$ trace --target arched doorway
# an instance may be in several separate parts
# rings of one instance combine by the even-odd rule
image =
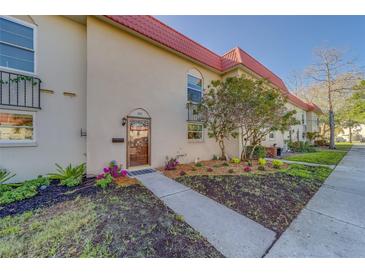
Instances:
[[[132,167],[151,165],[151,117],[145,109],[141,108],[136,108],[129,113],[127,117],[127,168]]]

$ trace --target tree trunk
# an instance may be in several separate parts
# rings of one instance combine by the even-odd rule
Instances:
[[[225,148],[224,141],[223,139],[220,139],[218,143],[221,150],[221,155],[220,159],[223,160],[227,160],[225,152]]]
[[[256,148],[258,145],[259,144],[255,144],[252,148],[252,151],[250,153],[249,159],[252,159],[253,157],[254,152]]]
[[[352,129],[353,128],[349,127],[349,142],[352,143]]]
[[[329,118],[330,134],[330,142],[329,149],[335,149],[335,127],[334,114],[333,110],[330,110],[329,113]]]
[[[241,157],[241,161],[244,161],[247,157],[246,158],[247,150],[247,142],[243,142],[245,143],[242,143],[242,149],[240,159]]]

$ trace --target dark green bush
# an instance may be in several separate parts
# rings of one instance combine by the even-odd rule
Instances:
[[[261,146],[257,146],[254,151],[253,156],[254,159],[265,158],[266,156],[266,151],[265,147]],[[247,155],[249,156],[253,148],[253,146],[247,146]]]
[[[22,200],[35,196],[38,192],[38,188],[43,185],[49,185],[49,179],[46,177],[39,177],[39,178],[31,180],[24,181],[23,183],[8,185],[1,185],[0,188],[0,205],[3,205]]]
[[[288,142],[288,148],[293,152],[314,152],[316,151],[314,147],[308,142],[299,141],[295,141],[293,142]]]

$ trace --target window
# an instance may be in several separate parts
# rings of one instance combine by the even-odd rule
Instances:
[[[188,101],[194,102],[196,103],[200,103],[202,98],[202,92],[203,88],[202,79],[189,74],[188,75],[187,77],[188,81],[187,89],[188,97]]]
[[[302,132],[302,139],[304,140],[306,136],[305,132]]]
[[[0,144],[8,144],[29,143],[34,142],[35,138],[34,129],[34,118],[35,114],[31,112],[9,111],[0,111]]]
[[[192,123],[188,123],[188,140],[203,141],[203,125],[201,124]]]
[[[275,136],[274,132],[270,132],[269,135],[269,139],[274,139],[275,137]]]
[[[305,117],[303,116],[305,116],[303,112],[302,114],[302,123],[304,126],[305,122]]]
[[[34,33],[34,28],[29,25],[25,23],[21,23],[17,20],[3,17],[0,17],[0,66],[17,70],[35,73],[35,56]]]

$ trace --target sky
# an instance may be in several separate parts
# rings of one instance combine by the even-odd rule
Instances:
[[[233,48],[238,46],[254,57],[279,76],[290,86],[293,71],[301,72],[308,66],[313,63],[313,50],[318,47],[326,45],[344,50],[349,58],[356,58],[359,66],[365,66],[365,16],[155,16],[161,21],[211,50],[221,55]]]

